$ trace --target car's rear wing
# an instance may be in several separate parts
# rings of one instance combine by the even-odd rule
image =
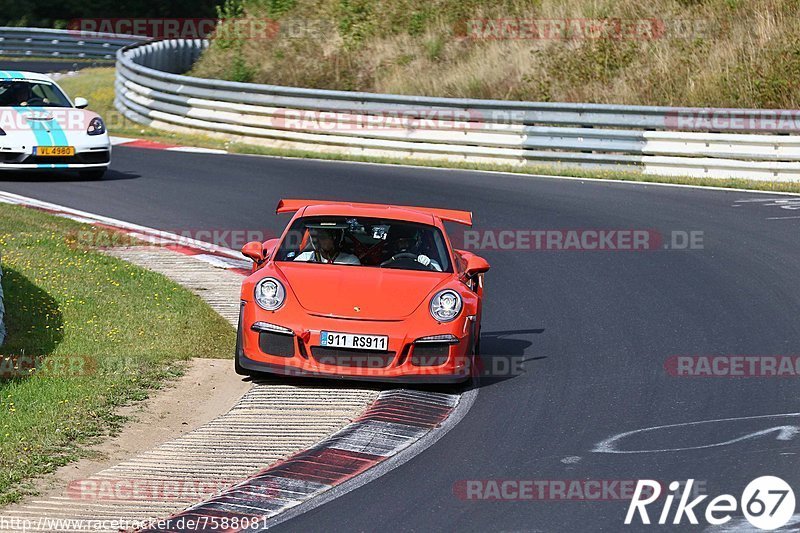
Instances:
[[[468,211],[425,207],[362,203],[339,201],[313,200],[296,199],[281,199],[276,209],[276,213],[290,213],[295,212],[305,207],[317,205],[347,205],[355,207],[375,208],[388,207],[411,210],[424,213],[438,217],[442,220],[472,226],[472,213]]]

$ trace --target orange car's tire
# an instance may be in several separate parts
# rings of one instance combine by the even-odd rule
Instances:
[[[241,322],[241,316],[239,322],[237,329],[237,336],[236,347],[234,357],[234,361],[235,371],[237,375],[248,376],[251,374],[248,370],[243,367],[240,360],[243,355],[242,339]]]
[[[471,340],[472,351],[469,355],[469,368],[464,382],[480,377],[482,367],[482,363],[480,359],[480,329],[479,327],[477,333]]]
[[[235,371],[237,375],[245,376],[249,376],[250,375],[249,371],[241,366],[239,358],[239,357],[238,353],[235,357]]]

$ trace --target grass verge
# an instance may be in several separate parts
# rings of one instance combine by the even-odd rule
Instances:
[[[85,455],[88,446],[118,430],[124,420],[115,414],[114,408],[144,399],[166,381],[180,375],[188,359],[195,357],[230,357],[235,340],[234,329],[197,296],[160,275],[81,246],[74,237],[87,226],[22,207],[0,204],[0,235],[8,337],[0,352],[0,479],[0,505],[10,503],[31,491],[31,479]],[[23,369],[13,373],[10,360]]]
[[[135,123],[122,116],[114,107],[114,69],[110,68],[83,69],[79,74],[62,79],[59,83],[72,96],[83,96],[89,99],[91,109],[101,114],[106,120],[112,135],[131,136],[168,143],[226,150],[233,153],[263,155],[282,157],[305,158],[403,165],[416,165],[425,167],[507,172],[525,175],[548,175],[642,182],[708,186],[720,188],[736,188],[780,192],[800,193],[800,183],[772,182],[738,179],[697,178],[654,175],[619,171],[579,169],[552,165],[528,166],[524,167],[508,164],[464,163],[441,160],[394,158],[325,153],[269,147],[224,140],[201,135],[188,135],[163,131]]]

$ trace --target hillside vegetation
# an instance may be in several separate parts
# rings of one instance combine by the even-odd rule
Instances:
[[[635,104],[797,108],[800,100],[800,0],[528,0],[234,0],[227,0],[219,9],[222,18],[274,19],[273,33],[223,31],[193,70],[199,76],[305,87],[461,97]],[[504,38],[493,22],[498,18],[510,22],[514,38]],[[608,25],[598,34],[581,29],[582,24]],[[554,35],[552,27],[566,20],[567,30]],[[514,23],[528,28],[528,34],[513,31]],[[531,38],[530,23],[538,24],[536,38]]]

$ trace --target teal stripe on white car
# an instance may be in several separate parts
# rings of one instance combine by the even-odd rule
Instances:
[[[53,137],[47,130],[43,122],[37,121],[31,121],[29,124],[31,132],[34,134],[36,142],[36,146],[57,146]],[[15,106],[11,108],[24,117],[26,113],[37,112],[37,108]],[[38,112],[44,112],[43,110]]]
[[[0,133],[0,170],[77,170],[91,177],[99,177],[110,164],[111,143],[107,131],[90,135],[89,130],[93,120],[101,118],[95,113],[75,106],[74,102],[67,97],[56,83],[46,75],[20,71],[0,70],[0,128],[5,134]],[[16,82],[27,83],[36,89],[28,93],[27,85],[20,88]],[[22,90],[22,97],[11,91],[4,100],[3,91]],[[54,92],[47,93],[48,99],[41,99],[43,88]],[[47,105],[55,100],[63,100],[63,105]],[[52,153],[54,147],[68,150],[56,150],[54,155],[42,154],[48,151]],[[68,147],[74,148],[74,155],[69,155]],[[24,99],[29,99],[31,103],[19,102]],[[18,105],[8,104],[9,99]]]

